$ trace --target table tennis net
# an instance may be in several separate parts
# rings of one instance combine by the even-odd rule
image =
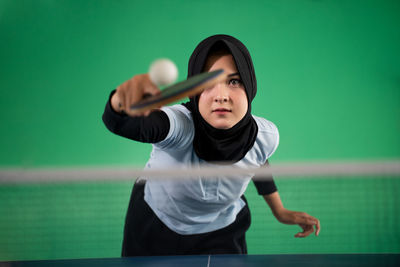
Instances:
[[[258,195],[254,184],[250,183],[245,194],[252,214],[252,224],[246,236],[249,254],[338,253],[400,253],[400,165],[398,161],[390,162],[359,162],[355,164],[276,164],[279,168],[271,171],[285,207],[290,210],[303,211],[319,219],[321,223],[321,232],[317,238],[313,235],[303,239],[294,238],[295,234],[301,230],[298,226],[281,224],[274,217],[262,197]],[[20,169],[2,168],[0,172],[0,261],[17,260],[120,257],[124,221],[131,191],[138,169],[118,168]],[[370,169],[365,166],[375,167]]]

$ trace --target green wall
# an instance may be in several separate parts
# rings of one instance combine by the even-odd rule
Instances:
[[[198,42],[210,35],[220,33],[231,34],[244,42],[252,54],[258,80],[258,93],[253,106],[253,113],[273,121],[280,130],[280,146],[270,162],[301,161],[396,159],[400,157],[400,1],[313,0],[285,1],[210,1],[160,1],[0,0],[0,128],[0,167],[115,166],[143,166],[152,147],[120,138],[107,131],[101,120],[102,111],[111,90],[135,74],[146,72],[150,63],[159,57],[168,57],[177,63],[180,81],[185,78],[188,58]],[[132,183],[118,182],[109,184],[70,184],[60,187],[46,185],[0,186],[0,259],[66,258],[83,257],[115,257],[119,255],[123,219]],[[368,234],[368,227],[358,226],[369,219],[367,207],[379,207],[381,202],[369,203],[369,190],[379,188],[378,196],[385,197],[384,192],[400,188],[398,180],[377,180],[371,184],[356,181],[346,182],[338,180],[331,185],[312,180],[297,182],[277,179],[286,207],[306,211],[323,218],[326,225],[337,221],[339,214],[354,215],[352,230],[347,232],[335,224],[319,237],[292,241],[297,228],[278,225],[251,185],[247,193],[253,212],[254,223],[249,233],[249,253],[400,252],[399,230],[393,226],[394,236],[390,240],[389,230],[383,234],[390,242],[378,242],[378,232],[368,241],[356,237]],[[389,219],[394,225],[400,218],[392,212],[379,215]],[[387,203],[395,207],[400,203],[393,192]],[[340,206],[325,199],[338,199],[331,192],[338,189]],[[352,210],[343,213],[343,207],[349,207],[363,213],[358,218]],[[380,220],[374,220],[374,227],[385,227]],[[350,235],[357,244],[341,240]],[[290,234],[267,236],[271,231]],[[301,189],[319,191],[305,195]],[[354,195],[353,188],[360,188],[361,192]],[[364,201],[354,203],[355,195]]]

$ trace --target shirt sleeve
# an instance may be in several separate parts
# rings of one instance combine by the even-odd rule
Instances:
[[[154,144],[157,148],[167,150],[171,150],[178,151],[183,149],[187,149],[187,147],[192,145],[194,136],[194,127],[191,114],[189,110],[181,104],[178,104],[173,106],[166,106],[162,107],[162,110],[166,115],[169,121],[169,132],[164,140],[155,144]]]
[[[115,91],[114,89],[110,95],[105,107],[102,119],[106,127],[115,134],[136,141],[148,143],[156,143],[162,141],[167,137],[170,127],[168,116],[163,111],[159,110],[153,111],[149,116],[145,117],[146,116],[131,117],[125,114],[121,114],[113,110],[111,106],[111,98]]]
[[[267,195],[273,193],[277,191],[277,188],[272,176],[273,175],[270,175],[266,176],[257,176],[253,177],[253,182],[256,188],[259,195]],[[268,160],[265,165],[269,165],[269,164]]]

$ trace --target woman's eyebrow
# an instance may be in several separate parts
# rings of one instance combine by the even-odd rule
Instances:
[[[229,73],[228,77],[236,76],[240,76],[239,72],[234,73],[230,74]]]

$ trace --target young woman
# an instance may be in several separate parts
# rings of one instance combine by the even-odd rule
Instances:
[[[195,49],[189,61],[188,77],[202,72],[223,69],[227,75],[225,80],[195,96],[187,103],[166,107],[141,114],[129,114],[127,107],[141,99],[145,93],[157,94],[159,90],[150,80],[147,74],[137,75],[120,85],[111,95],[103,116],[104,123],[111,132],[130,139],[153,144],[153,149],[145,168],[179,168],[196,167],[202,165],[218,166],[219,162],[231,162],[232,165],[242,167],[257,167],[268,163],[268,159],[276,150],[279,140],[277,128],[272,122],[251,114],[251,104],[257,89],[255,73],[249,52],[239,40],[227,35],[216,35],[203,40]],[[169,179],[155,180],[140,178],[134,186],[126,217],[122,256],[149,255],[242,254],[247,253],[245,234],[250,225],[250,213],[244,194],[248,184],[253,177],[250,175],[232,178],[222,174],[212,178]],[[259,194],[263,196],[277,219],[282,223],[299,225],[303,230],[294,237],[305,237],[314,232],[315,226],[317,236],[321,226],[317,219],[303,212],[296,212],[285,209],[281,201],[274,182],[270,180],[254,181]]]

